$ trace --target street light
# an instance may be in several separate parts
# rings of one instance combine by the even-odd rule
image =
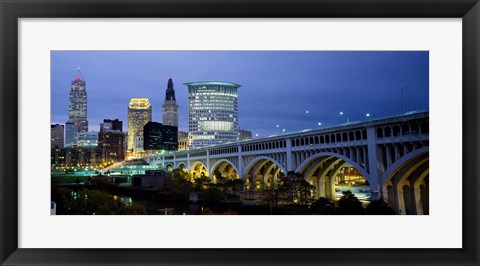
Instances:
[[[339,113],[342,117],[344,114],[344,112],[342,111]],[[346,120],[347,118],[347,124],[349,122],[349,118],[347,116]]]
[[[367,112],[366,117],[370,117],[370,113],[368,113]]]
[[[323,124],[320,122],[318,122],[318,126],[321,126]]]

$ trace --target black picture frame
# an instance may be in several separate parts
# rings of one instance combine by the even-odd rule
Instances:
[[[0,265],[177,265],[233,265],[294,264],[298,265],[381,264],[479,265],[479,181],[479,151],[478,147],[479,133],[479,94],[480,6],[477,0],[411,0],[407,1],[393,0],[250,0],[131,0],[111,1],[77,0],[69,1],[47,0],[0,0],[1,31],[0,50],[0,182],[1,215],[0,234]],[[463,248],[457,249],[258,249],[51,249],[18,249],[18,183],[18,143],[18,23],[18,18],[51,18],[55,17],[77,18],[160,17],[176,17],[180,18],[201,17],[262,17],[266,18],[283,17],[289,18],[318,17],[370,17],[375,18],[388,17],[429,18],[447,17],[462,18],[463,78],[463,91],[452,89],[452,93],[462,93],[463,140],[463,199]]]

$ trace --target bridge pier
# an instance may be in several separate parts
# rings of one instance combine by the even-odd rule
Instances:
[[[371,190],[372,190],[371,197],[372,200],[377,200],[383,198],[382,190],[380,185],[381,183],[381,173],[380,167],[378,161],[378,152],[376,140],[376,133],[374,127],[370,127],[366,129],[367,133],[367,145],[369,162],[368,167],[369,173],[369,177],[365,176],[363,177],[369,181]]]

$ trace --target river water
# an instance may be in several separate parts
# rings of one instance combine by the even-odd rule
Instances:
[[[201,214],[202,208],[198,205],[193,203],[185,202],[160,202],[153,200],[147,200],[128,196],[124,196],[114,195],[114,198],[118,198],[122,202],[125,204],[131,204],[133,203],[141,205],[146,208],[149,215],[166,215],[164,214],[173,215],[197,215]]]

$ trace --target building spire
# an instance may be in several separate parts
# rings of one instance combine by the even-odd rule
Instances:
[[[178,127],[178,106],[176,103],[174,87],[172,78],[170,74],[169,73],[167,87],[165,95],[165,100],[163,106],[163,125],[168,126]]]
[[[168,101],[168,100],[175,101],[175,94],[173,82],[172,77],[169,75],[167,87],[165,100]]]

